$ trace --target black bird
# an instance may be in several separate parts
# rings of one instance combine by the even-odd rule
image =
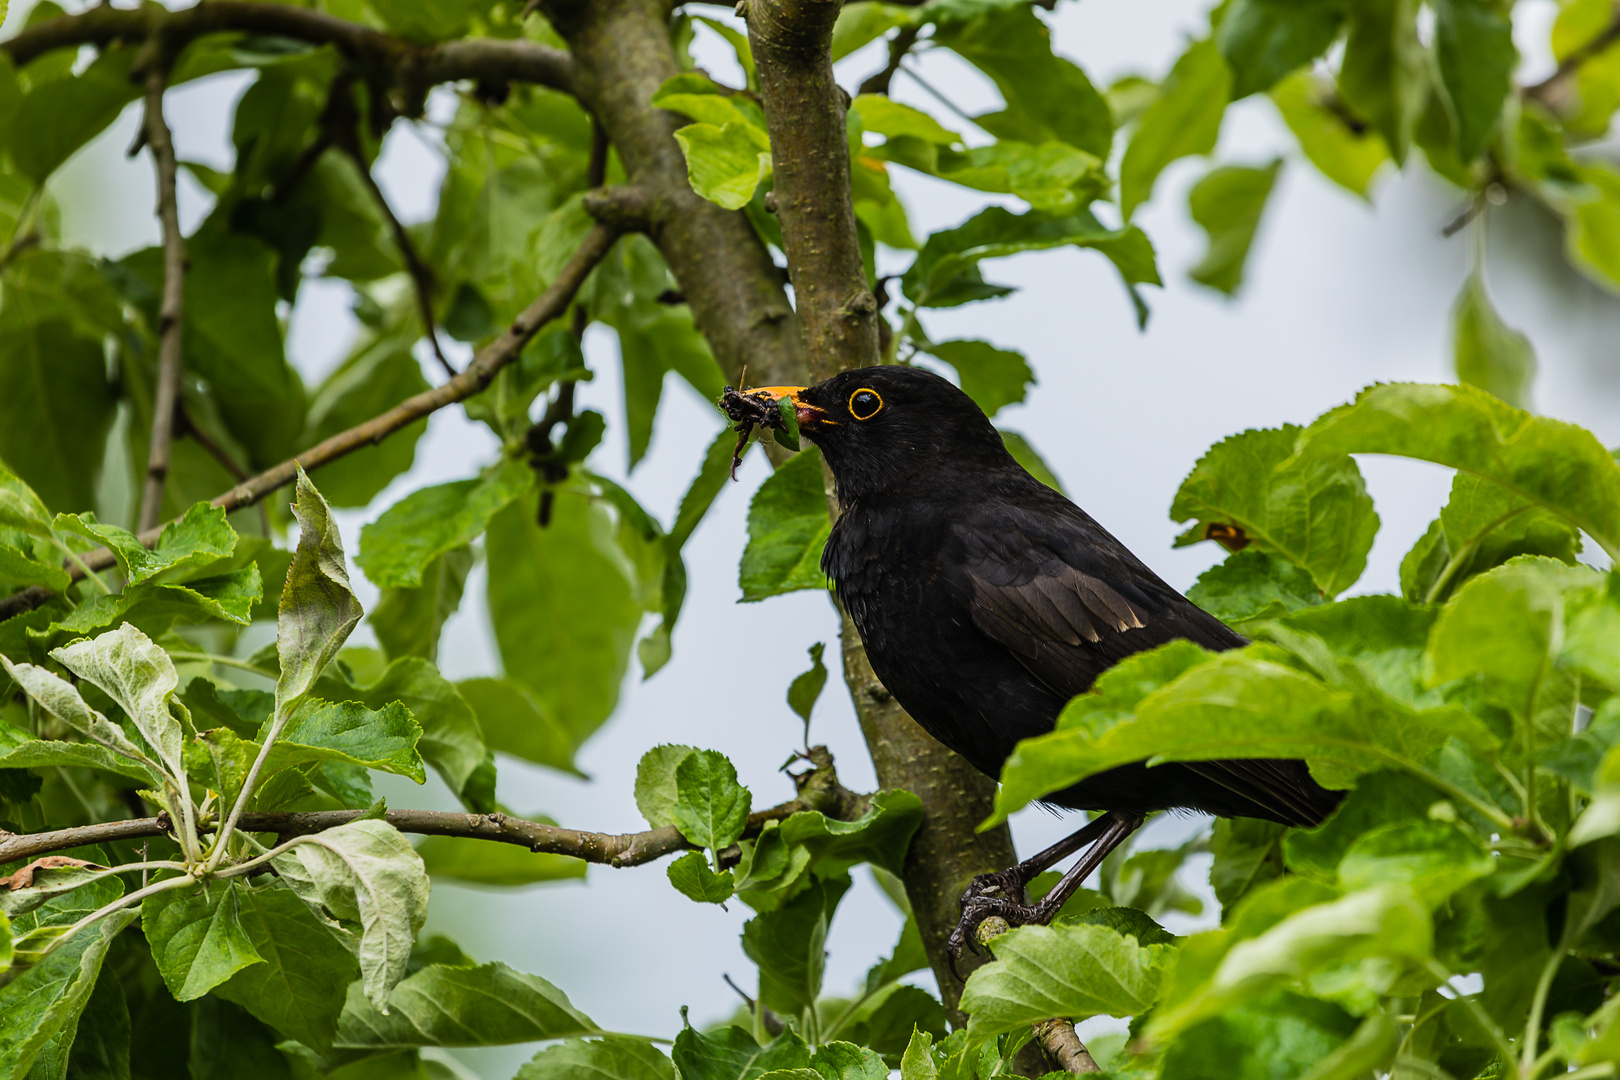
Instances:
[[[1181,596],[1080,508],[1030,475],[1009,453],[997,431],[971,397],[941,377],[912,366],[882,366],[844,372],[813,387],[771,387],[747,393],[758,402],[790,398],[802,434],[820,447],[831,469],[842,508],[821,562],[858,630],[876,675],[927,732],[994,779],[1017,742],[1050,731],[1065,704],[1123,658],[1181,637],[1216,651],[1243,646],[1247,640]],[[1295,826],[1318,825],[1343,797],[1316,784],[1301,761],[1244,759],[1121,766],[1046,796],[1055,806],[1104,812],[1074,835],[1009,870],[976,878],[963,897],[963,918],[951,939],[953,961],[978,922],[995,913],[1015,923],[1047,922],[1081,883],[1153,811],[1184,807],[1224,817],[1253,817]],[[1039,904],[1027,904],[1023,888],[1045,868],[1090,845],[1084,857]]]

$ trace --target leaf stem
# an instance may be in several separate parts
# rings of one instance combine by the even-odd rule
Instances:
[[[200,879],[187,873],[159,881],[130,893],[98,909],[75,923],[41,951],[40,961],[49,955],[75,934],[98,921],[151,895],[180,888],[195,887]]]
[[[101,577],[86,564],[77,552],[73,551],[71,547],[53,533],[52,539],[58,548],[63,551],[66,557],[82,574],[86,579],[90,580],[100,589],[103,594],[111,594],[112,590]]]
[[[1538,979],[1525,1029],[1520,1070],[1523,1077],[1534,1077],[1535,1071],[1539,1034],[1547,1000],[1553,980],[1567,950],[1561,946],[1552,952]]]
[[[1424,597],[1424,604],[1429,605],[1436,603],[1453,577],[1474,555],[1486,536],[1512,519],[1532,508],[1529,503],[1495,518],[1476,533],[1451,557],[1434,583]]]

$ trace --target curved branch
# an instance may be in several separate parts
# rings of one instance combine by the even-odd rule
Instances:
[[[485,840],[525,847],[533,852],[572,856],[588,862],[622,868],[640,865],[693,847],[672,825],[636,833],[616,834],[576,830],[521,819],[498,813],[489,815],[412,809],[388,810],[385,819],[402,832]],[[152,817],[28,834],[0,833],[0,863],[29,859],[78,846],[173,835],[173,826],[166,814]],[[800,811],[818,810],[838,820],[852,820],[864,813],[871,797],[851,792],[840,785],[825,746],[810,751],[815,768],[796,779],[802,787],[797,798],[750,815],[742,838],[756,837],[768,822],[783,820]],[[356,820],[368,811],[343,810],[310,812],[248,812],[241,815],[237,827],[241,832],[277,835],[282,839],[319,832]]]
[[[163,241],[163,281],[158,323],[159,336],[158,365],[145,482],[138,518],[138,530],[150,530],[161,521],[163,496],[169,469],[182,369],[181,336],[187,253],[177,211],[177,163],[171,133],[163,114],[163,100],[168,76],[166,56],[152,61],[145,75],[144,139],[153,158],[158,190],[157,215],[160,221]]]
[[[586,278],[621,234],[612,226],[597,224],[589,231],[580,246],[548,288],[526,308],[499,338],[480,349],[465,371],[437,387],[414,396],[374,418],[338,434],[236,486],[212,500],[212,505],[230,511],[254,504],[268,494],[292,482],[300,465],[308,472],[368,445],[374,445],[394,432],[445,407],[481,392],[502,368],[512,362],[543,325],[563,313]],[[0,600],[0,621],[39,606],[55,595],[36,585]],[[84,568],[95,571],[115,565],[111,551],[103,548],[86,553],[69,574],[76,580],[84,576]],[[141,531],[138,538],[149,546],[157,541],[161,529]]]
[[[465,79],[530,82],[573,94],[574,74],[572,60],[560,50],[525,41],[475,39],[425,46],[311,9],[249,0],[210,0],[192,7],[171,12],[153,4],[122,10],[103,4],[76,15],[49,20],[25,30],[0,45],[18,68],[51,50],[87,45],[105,46],[114,42],[144,40],[160,31],[176,53],[193,39],[212,33],[238,32],[280,36],[336,48],[360,68],[393,71],[406,101],[420,101],[431,85]]]

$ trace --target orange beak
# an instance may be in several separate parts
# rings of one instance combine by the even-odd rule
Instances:
[[[779,401],[784,397],[794,403],[797,422],[802,428],[808,424],[835,424],[823,410],[805,401],[802,395],[809,387],[795,386],[768,386],[752,388],[744,392],[749,395],[767,395],[773,400]]]

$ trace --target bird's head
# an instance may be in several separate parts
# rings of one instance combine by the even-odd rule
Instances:
[[[792,400],[801,434],[820,447],[834,475],[842,500],[905,489],[922,476],[958,473],[969,476],[1014,465],[998,433],[974,400],[947,380],[920,368],[894,365],[848,370],[812,387],[767,387],[773,397]]]

